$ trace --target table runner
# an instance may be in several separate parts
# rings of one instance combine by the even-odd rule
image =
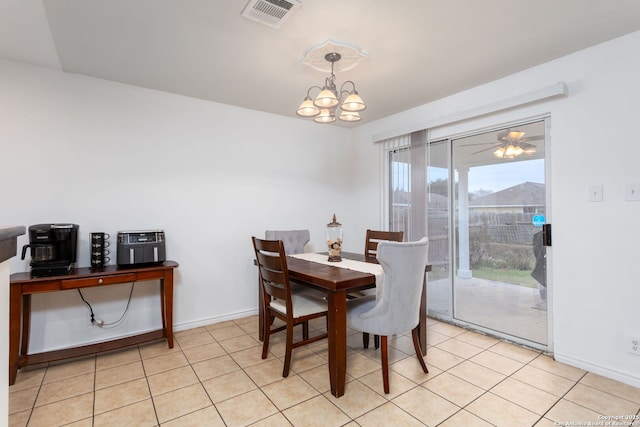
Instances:
[[[376,286],[379,287],[382,283],[384,275],[382,267],[378,264],[360,261],[345,259],[344,258],[339,262],[328,262],[328,255],[316,253],[304,253],[298,254],[289,255],[292,257],[337,267],[372,274],[376,277]]]

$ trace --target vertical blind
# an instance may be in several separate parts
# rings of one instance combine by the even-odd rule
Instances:
[[[390,231],[404,231],[406,240],[416,240],[427,235],[426,228],[426,199],[425,201],[427,138],[427,132],[424,130],[381,141],[381,156],[384,185],[382,187],[384,193],[382,198],[383,202],[384,221]]]
[[[407,224],[403,217],[410,212],[410,205],[406,205],[406,194],[410,194],[410,135],[403,135],[384,140],[380,142],[380,159],[381,163],[380,167],[382,179],[381,192],[382,190],[382,203],[381,210],[383,218],[382,224],[386,224],[387,229],[391,231],[404,231],[408,236]]]

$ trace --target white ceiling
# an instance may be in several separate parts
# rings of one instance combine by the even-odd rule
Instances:
[[[247,0],[3,0],[0,6],[0,57],[61,69],[65,71],[292,117],[310,85],[323,85],[326,74],[302,64],[301,59],[308,49],[328,38],[352,43],[369,53],[353,70],[337,73],[337,84],[353,79],[368,107],[360,123],[390,115],[496,79],[640,29],[640,0],[404,0],[392,1],[358,0],[305,0],[280,29],[275,29],[240,16]]]

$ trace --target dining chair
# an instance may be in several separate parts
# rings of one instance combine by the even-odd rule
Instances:
[[[367,229],[365,239],[365,250],[364,255],[366,261],[372,262],[376,261],[378,243],[381,241],[386,241],[403,242],[404,231],[389,231],[373,230]],[[377,294],[381,291],[378,287],[377,289],[369,289],[361,291],[357,296]],[[369,344],[369,333],[363,333],[363,344],[364,348],[368,348]],[[374,348],[379,349],[379,336],[374,334]]]
[[[365,248],[364,256],[367,261],[376,260],[377,248],[379,241],[388,241],[401,242],[403,241],[404,233],[403,231],[384,231],[366,229]]]
[[[324,317],[326,323],[327,315],[327,304],[325,300],[303,293],[293,293],[291,289],[283,240],[265,240],[252,237],[256,260],[258,265],[260,286],[263,294],[263,325],[264,331],[262,355],[262,359],[266,359],[269,348],[270,335],[281,331],[286,330],[286,344],[283,377],[287,377],[290,369],[292,349],[327,338],[328,332],[309,338],[309,320]],[[298,325],[302,325],[303,333],[301,340],[294,342],[294,327]],[[283,326],[272,327],[271,316],[286,322]]]
[[[297,230],[265,230],[265,240],[282,240],[283,242],[286,255],[291,255],[304,253],[304,248],[310,240],[310,233],[308,229],[301,229]],[[301,293],[310,294],[316,297],[324,298],[326,294],[320,291],[298,283],[294,281],[291,281],[291,288],[293,293]]]
[[[377,259],[383,269],[384,274],[383,285],[379,296],[372,295],[353,299],[347,301],[347,323],[349,327],[365,332],[381,336],[381,352],[383,383],[385,393],[389,393],[388,358],[388,336],[399,334],[411,331],[415,351],[423,371],[428,374],[428,369],[423,358],[418,335],[419,315],[419,309],[428,254],[428,239],[426,237],[416,242],[397,242],[383,241],[378,244],[377,253]]]
[[[304,247],[310,240],[310,230],[303,229],[299,230],[265,230],[265,240],[283,240],[286,255],[288,255],[304,253]]]

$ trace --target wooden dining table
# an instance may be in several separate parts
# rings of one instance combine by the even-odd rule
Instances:
[[[348,295],[353,292],[376,287],[376,277],[372,274],[320,263],[288,256],[287,261],[289,276],[291,280],[325,292],[327,296],[328,310],[328,360],[331,392],[336,398],[344,395],[345,389],[347,358],[347,329],[346,316]],[[420,315],[419,334],[422,351],[426,356],[426,273],[420,308]],[[359,261],[377,262],[366,260],[363,254],[342,252],[342,258]],[[262,336],[262,313],[259,313],[259,331]],[[262,303],[258,304],[261,312]],[[426,271],[430,271],[429,265]]]

